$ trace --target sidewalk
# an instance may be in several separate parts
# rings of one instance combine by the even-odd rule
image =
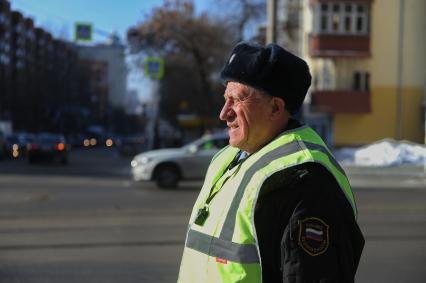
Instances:
[[[350,166],[343,166],[347,174],[351,184],[355,189],[370,188],[393,189],[409,188],[416,189],[426,189],[426,172],[423,166],[413,165],[400,165],[402,166],[386,167],[372,167]]]

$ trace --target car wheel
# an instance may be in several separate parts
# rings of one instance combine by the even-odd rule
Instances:
[[[171,165],[163,165],[156,170],[155,179],[157,186],[163,188],[173,188],[177,187],[178,182],[180,178],[180,175],[178,170],[175,166]]]

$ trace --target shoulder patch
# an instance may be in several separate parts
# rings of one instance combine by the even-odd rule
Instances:
[[[329,243],[329,226],[322,220],[318,218],[314,217],[310,217],[304,219],[299,222],[299,230],[298,243],[301,248],[307,253],[312,256],[317,256],[324,253],[328,249]]]

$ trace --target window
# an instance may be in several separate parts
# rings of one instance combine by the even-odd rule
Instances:
[[[17,33],[21,33],[24,29],[23,25],[19,23],[15,26],[15,32]]]
[[[362,71],[358,71],[354,72],[353,86],[353,90],[358,91],[368,91],[370,90],[369,83],[369,78],[370,76],[368,72]]]
[[[334,13],[332,17],[332,30],[333,32],[337,32],[339,31],[340,21],[341,21],[340,17],[338,13]]]
[[[321,15],[321,30],[327,30],[328,20],[328,19],[327,15]]]
[[[345,4],[345,12],[350,13],[352,12],[352,5],[350,4]]]
[[[3,49],[5,53],[9,53],[11,49],[10,46],[10,44],[6,43],[3,44]]]
[[[363,31],[364,22],[363,17],[357,17],[356,24],[356,32],[362,33],[361,32]]]
[[[319,26],[314,28],[313,30],[320,34],[345,34],[364,35],[368,33],[368,20],[369,16],[367,4],[359,3],[342,3],[325,3],[317,4],[316,13],[314,17],[314,23]]]
[[[20,47],[24,46],[25,44],[25,38],[21,37],[19,37],[16,42],[16,44]]]
[[[15,65],[16,69],[19,69],[17,70],[22,69],[24,68],[24,63],[21,61],[17,61]]]
[[[34,38],[34,34],[30,29],[26,34],[28,39],[33,40]]]
[[[352,20],[350,16],[345,16],[344,23],[344,29],[345,33],[349,33],[351,30],[351,22]]]

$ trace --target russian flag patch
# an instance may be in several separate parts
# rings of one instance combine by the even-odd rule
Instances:
[[[329,243],[329,226],[324,221],[319,218],[313,217],[309,217],[299,221],[299,232],[298,243],[301,248],[307,253],[312,256],[316,256],[324,253],[328,249]]]

